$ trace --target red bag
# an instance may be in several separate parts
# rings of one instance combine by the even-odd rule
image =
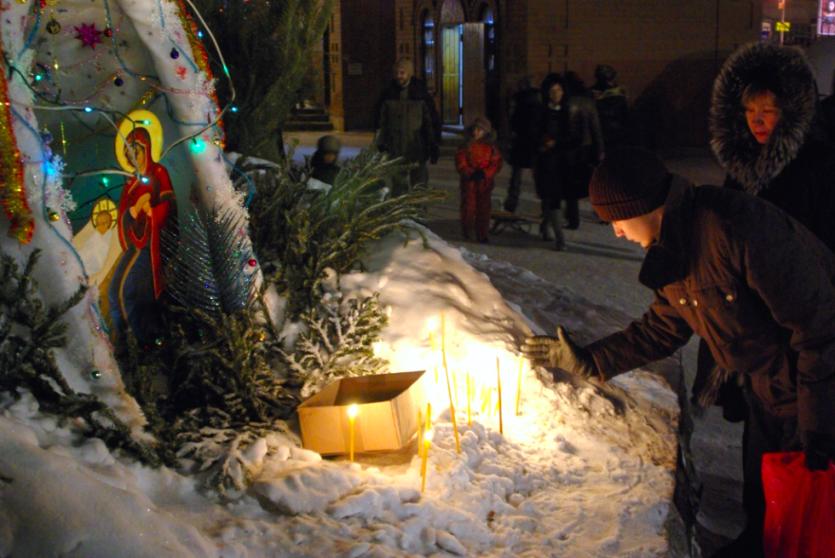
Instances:
[[[762,464],[762,477],[766,503],[766,513],[764,529],[765,557],[770,558],[835,558],[835,465],[831,465],[827,471],[809,471],[805,466],[805,455],[801,452],[764,453]]]

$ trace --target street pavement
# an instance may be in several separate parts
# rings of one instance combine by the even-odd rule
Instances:
[[[587,300],[615,308],[634,318],[639,318],[652,300],[652,293],[637,282],[644,251],[637,245],[614,236],[611,226],[598,223],[586,198],[580,202],[581,223],[578,230],[565,230],[566,250],[558,252],[553,249],[553,243],[540,240],[537,225],[530,226],[530,231],[506,230],[491,236],[488,244],[462,239],[458,215],[459,200],[458,179],[453,157],[461,136],[446,133],[438,164],[429,166],[430,185],[448,192],[447,199],[428,208],[427,226],[452,245],[524,268],[549,281],[569,289]],[[718,408],[712,408],[702,416],[694,417],[695,430],[691,440],[691,454],[701,482],[698,539],[704,555],[709,555],[711,549],[736,535],[744,523],[741,506],[741,425],[724,422]],[[724,175],[707,149],[682,149],[661,154],[670,169],[698,184],[721,184]],[[530,170],[523,174],[522,193],[517,213],[537,218],[539,207]],[[372,142],[371,132],[334,133],[343,143],[342,158],[351,157]],[[296,143],[296,156],[311,155],[320,132],[289,132],[285,139],[288,144]],[[692,340],[681,352],[686,385],[691,387],[695,370],[696,342]],[[493,196],[493,209],[501,209],[510,175],[510,165],[505,165],[496,178]]]

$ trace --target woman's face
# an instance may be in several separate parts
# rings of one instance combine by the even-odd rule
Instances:
[[[556,105],[560,103],[564,95],[564,91],[563,87],[559,84],[555,84],[550,87],[548,93],[550,102]]]
[[[766,91],[748,100],[744,105],[746,119],[749,129],[759,144],[766,144],[781,118],[781,110],[778,105],[776,97],[771,91]]]
[[[126,142],[125,147],[125,156],[129,162],[135,162],[136,168],[139,172],[145,172],[147,164],[145,147],[137,141],[133,142]],[[131,157],[131,149],[133,153],[133,160]]]

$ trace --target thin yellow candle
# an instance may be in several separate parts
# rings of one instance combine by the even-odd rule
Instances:
[[[472,384],[471,375],[469,371],[467,371],[466,376],[466,387],[467,409],[467,418],[468,426],[472,426],[471,406]]]
[[[500,367],[500,360],[498,356],[496,358],[497,381],[498,397],[499,426],[500,433],[503,434],[503,424],[502,401],[501,372]]]
[[[437,343],[436,342],[434,331],[429,331],[429,341],[430,341],[432,365],[434,373],[434,378],[436,385],[438,381],[438,368],[436,358]]]
[[[347,409],[347,413],[349,420],[349,458],[352,463],[354,461],[355,441],[355,422],[359,411],[358,404],[350,404]]]
[[[428,453],[431,443],[431,436],[429,432],[424,435],[423,448],[421,459],[421,493],[425,492],[427,469]]]
[[[522,380],[524,369],[524,358],[520,355],[518,359],[519,363],[518,369],[517,384],[516,398],[515,405],[515,415],[518,416],[520,415],[520,404],[521,394]]]
[[[455,410],[453,399],[452,389],[450,381],[449,368],[448,370],[444,341],[445,337],[444,333],[445,327],[444,318],[442,314],[441,319],[441,338],[442,364],[444,368],[448,392],[451,419],[454,436],[456,447],[456,452],[460,454],[460,442],[457,428]]]
[[[417,412],[418,436],[418,441],[417,439],[418,447],[418,455],[422,456],[423,441],[424,433],[424,422],[421,411],[419,408]]]
[[[425,423],[425,431],[428,432],[431,427],[431,402],[427,402],[426,420]]]

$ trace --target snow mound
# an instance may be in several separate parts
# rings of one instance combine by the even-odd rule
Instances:
[[[664,556],[670,551],[668,524],[676,518],[672,502],[678,413],[675,395],[660,377],[638,370],[605,387],[552,377],[543,371],[518,368],[517,345],[530,331],[550,327],[552,322],[568,323],[584,337],[612,327],[620,318],[530,274],[484,259],[476,270],[462,254],[425,230],[428,244],[393,236],[374,245],[364,271],[344,277],[341,287],[356,294],[378,292],[391,317],[377,354],[390,359],[394,370],[427,369],[434,413],[425,492],[421,493],[420,462],[413,445],[395,453],[358,456],[356,463],[322,457],[300,448],[290,436],[270,434],[241,457],[254,483],[235,500],[223,501],[199,492],[193,480],[168,469],[150,470],[111,454],[99,440],[77,441],[65,427],[40,413],[28,396],[16,403],[0,397],[0,556],[213,556],[236,557],[285,556]],[[458,399],[456,416],[461,452],[456,452],[443,369],[438,360],[439,326],[441,321]],[[503,384],[503,433],[499,432],[496,392],[497,358]],[[468,422],[465,385],[467,375],[484,396],[473,402]],[[521,385],[519,415],[515,411],[516,385]]]

